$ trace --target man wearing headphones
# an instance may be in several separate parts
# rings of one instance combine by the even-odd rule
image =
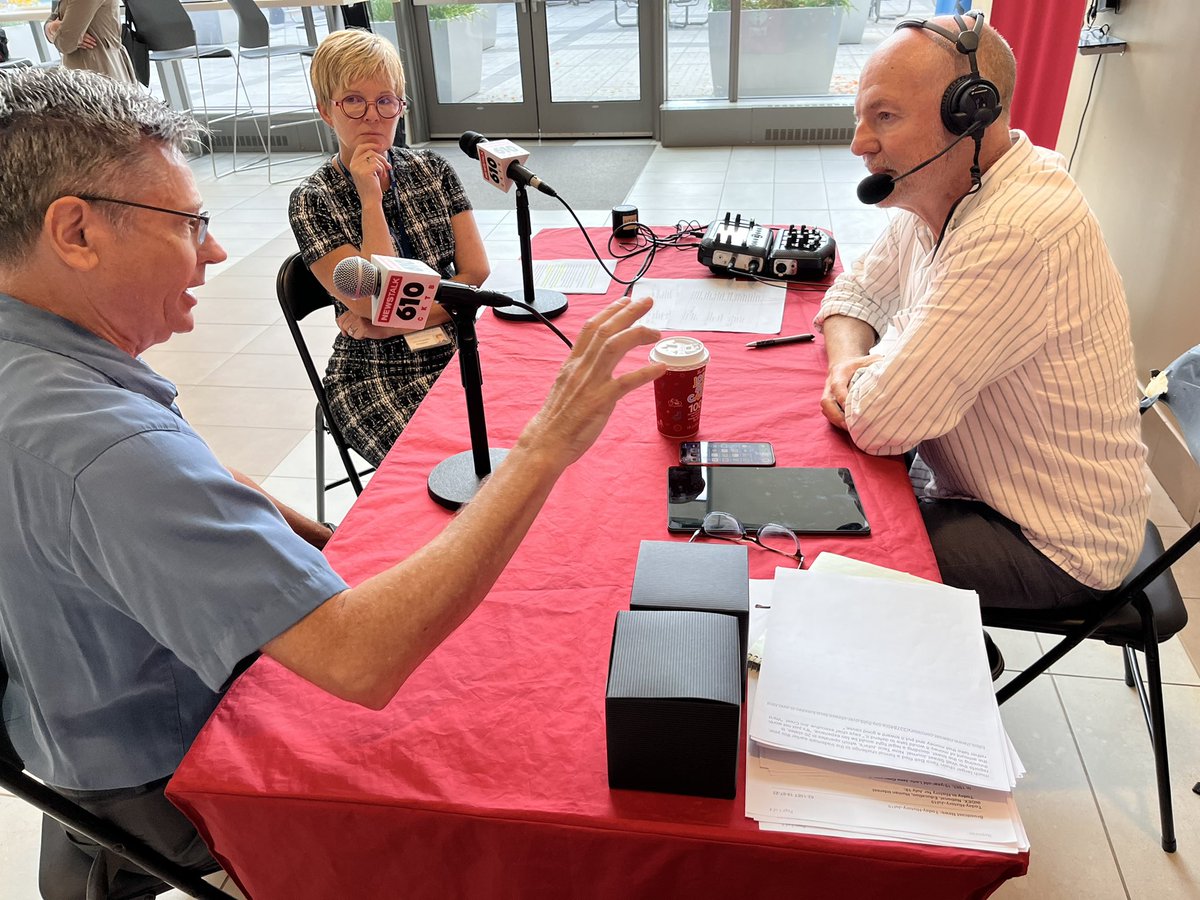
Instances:
[[[1094,217],[1058,154],[1033,145],[1022,132],[1009,129],[1008,110],[1015,81],[1015,60],[1007,43],[975,12],[960,16],[902,21],[864,66],[856,102],[857,127],[851,148],[873,173],[859,186],[860,200],[897,210],[882,237],[829,289],[815,322],[825,335],[829,366],[822,412],[868,453],[884,455],[918,450],[933,477],[920,493],[922,512],[945,583],[978,591],[983,607],[1052,608],[1082,606],[1123,580],[1141,549],[1149,500],[1136,408],[1136,382],[1124,289]]]

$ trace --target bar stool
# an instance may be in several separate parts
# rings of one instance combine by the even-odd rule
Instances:
[[[209,113],[201,59],[233,59],[233,51],[222,45],[199,45],[192,21],[179,0],[125,0],[125,5],[139,35],[149,49],[149,59],[157,64],[160,80],[165,85],[164,64],[184,59],[196,60],[204,119],[205,129],[202,139],[206,138],[214,176],[218,175],[212,135],[209,127],[213,124],[233,118],[234,113],[213,118]],[[239,85],[245,93],[245,87],[240,78],[235,83],[235,96]]]
[[[270,46],[270,26],[265,16],[253,0],[228,0],[239,23],[238,48],[235,63],[238,78],[241,79],[241,60],[246,59],[267,59],[267,110],[265,114],[254,112],[249,100],[251,111],[243,117],[240,113],[235,92],[233,171],[242,171],[267,166],[269,182],[275,183],[272,173],[272,145],[271,132],[278,128],[311,122],[315,125],[322,156],[328,152],[324,124],[313,105],[314,117],[282,124],[272,123],[271,60],[277,57],[293,56],[298,59],[311,98],[312,88],[303,61],[304,57],[312,57],[317,47],[310,44],[290,44]],[[263,144],[265,159],[241,167],[237,166],[238,124],[242,117],[253,121]],[[258,127],[258,120],[265,117],[267,121],[266,135]]]

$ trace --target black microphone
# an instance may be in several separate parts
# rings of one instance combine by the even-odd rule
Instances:
[[[384,273],[373,263],[361,257],[351,256],[337,263],[333,272],[334,285],[340,293],[356,299],[374,299],[379,296],[387,280]],[[510,296],[494,291],[482,290],[466,284],[440,279],[434,300],[442,305],[467,304],[478,306],[507,307],[515,302]]]
[[[549,196],[558,197],[557,192],[527,168],[520,161],[512,161],[505,167],[505,173],[510,180],[535,189]],[[474,159],[479,159],[479,145],[491,141],[485,136],[475,131],[467,131],[460,136],[459,145],[465,154]],[[525,152],[522,148],[511,145],[521,152]]]
[[[960,142],[980,128],[981,122],[973,124],[961,135],[941,151],[899,176],[894,177],[884,173],[872,174],[863,179],[857,187],[857,197],[863,204],[872,205],[880,203],[892,193],[896,183],[930,164],[947,153]]]

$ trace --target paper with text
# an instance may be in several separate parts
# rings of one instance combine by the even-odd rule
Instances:
[[[775,576],[769,631],[748,732],[762,744],[839,760],[935,776],[1000,791],[1013,787],[1014,773],[982,649],[982,632],[977,595],[942,585],[780,569]]]
[[[635,300],[647,296],[654,297],[654,308],[638,323],[662,330],[675,331],[704,331],[767,334],[777,334],[781,331],[786,289],[757,282],[737,281],[713,278],[692,280],[682,279],[643,279],[634,286],[631,295]]]
[[[558,291],[565,294],[605,294],[612,283],[609,273],[615,271],[616,260],[605,259],[603,268],[595,258],[586,259],[536,260],[531,264],[535,288]],[[492,272],[485,285],[490,289],[506,291],[513,297],[512,290],[520,291],[523,283],[520,260],[496,260],[491,263]]]
[[[1011,793],[960,784],[953,781],[812,757],[802,754],[786,753],[787,763],[772,762],[779,768],[767,768],[769,749],[750,741],[747,763],[746,814],[760,821],[761,826],[842,836],[938,844],[1014,853],[1028,848],[1028,842]]]

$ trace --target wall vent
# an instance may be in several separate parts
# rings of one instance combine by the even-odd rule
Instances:
[[[251,128],[249,134],[239,130],[237,145],[239,150],[243,148],[255,148],[262,149],[262,141],[258,134]],[[213,145],[218,148],[232,148],[234,141],[232,132],[211,134]],[[271,148],[278,150],[287,150],[291,146],[287,134],[273,133],[270,138]]]
[[[763,139],[765,143],[791,143],[802,144],[825,143],[847,143],[852,140],[854,132],[853,128],[766,128]]]

